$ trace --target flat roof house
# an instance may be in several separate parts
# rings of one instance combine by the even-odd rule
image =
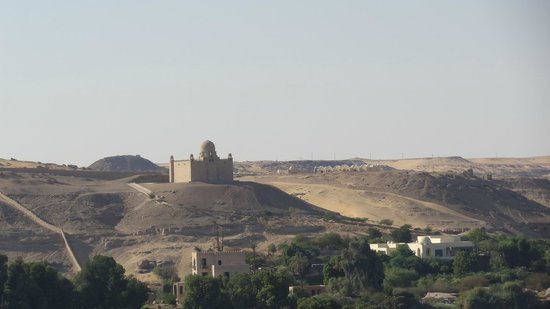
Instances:
[[[402,245],[406,245],[413,251],[416,256],[423,258],[434,257],[444,259],[452,259],[457,251],[466,250],[471,250],[474,246],[473,241],[464,241],[457,235],[440,235],[436,236],[418,236],[416,242],[406,243],[398,243],[390,242],[384,243],[370,244],[370,249],[379,252],[383,252],[388,255],[389,255],[396,250],[397,246]]]

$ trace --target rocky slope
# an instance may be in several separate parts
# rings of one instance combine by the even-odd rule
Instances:
[[[122,155],[120,156],[113,156],[104,158],[97,161],[90,165],[88,168],[92,170],[102,171],[117,172],[142,172],[163,173],[167,173],[166,169],[158,166],[149,160],[142,157],[138,155],[135,156],[131,155]]]

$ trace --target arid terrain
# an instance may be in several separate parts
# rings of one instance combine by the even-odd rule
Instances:
[[[101,254],[113,256],[129,273],[149,282],[158,280],[153,274],[138,272],[138,264],[144,259],[176,263],[181,276],[189,272],[190,253],[196,245],[205,249],[212,247],[217,234],[223,235],[225,246],[231,248],[249,248],[253,243],[262,251],[271,243],[279,243],[298,234],[315,234],[330,231],[346,234],[363,234],[369,226],[377,226],[387,233],[390,228],[380,224],[381,219],[392,219],[394,227],[407,223],[414,227],[457,232],[477,227],[483,227],[504,233],[546,238],[550,236],[550,157],[519,159],[470,159],[448,158],[386,161],[350,160],[344,161],[236,162],[236,181],[232,184],[171,184],[162,182],[166,177],[152,174],[105,172],[77,169],[73,167],[0,159],[0,192],[30,210],[40,218],[64,231],[78,261],[83,264],[90,255]],[[11,259],[20,256],[27,260],[46,260],[68,276],[72,273],[70,260],[59,235],[33,222],[29,217],[0,201],[0,251]],[[371,170],[318,173],[307,172],[317,166],[344,165],[372,165]],[[349,218],[367,218],[364,223]]]

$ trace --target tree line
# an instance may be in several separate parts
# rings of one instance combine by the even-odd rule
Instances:
[[[145,303],[149,291],[145,284],[132,277],[128,277],[124,275],[125,270],[122,266],[116,263],[112,257],[96,256],[84,266],[82,270],[71,280],[62,277],[58,272],[45,262],[36,262],[26,263],[19,258],[9,264],[6,256],[0,254],[0,309],[38,309],[47,308],[88,309],[126,308],[130,309],[139,308]]]
[[[297,236],[289,242],[269,245],[266,253],[257,252],[255,245],[251,244],[252,251],[248,253],[247,260],[255,269],[262,268],[249,274],[236,274],[229,278],[211,278],[196,276],[185,277],[185,296],[181,303],[181,308],[255,308],[259,309],[288,308],[308,309],[365,308],[391,309],[396,308],[548,308],[550,304],[537,297],[535,293],[550,287],[550,242],[546,240],[530,240],[514,236],[492,235],[481,229],[471,231],[463,236],[463,240],[472,240],[475,244],[474,250],[457,252],[452,260],[444,260],[433,257],[423,259],[416,256],[406,245],[399,246],[390,256],[371,250],[368,244],[383,241],[383,234],[375,228],[369,228],[365,234],[357,237],[344,237],[335,233],[328,233],[315,237]],[[326,284],[327,294],[311,296],[299,291],[288,296],[288,285]],[[432,300],[422,300],[427,291],[457,293],[458,297],[455,303],[446,305],[437,303]],[[405,225],[389,235],[393,240],[411,241],[411,226]],[[324,267],[317,273],[311,264],[320,264]]]

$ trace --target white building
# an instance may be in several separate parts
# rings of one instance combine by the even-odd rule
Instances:
[[[379,252],[383,252],[388,255],[389,255],[396,250],[397,246],[402,245],[407,245],[415,254],[417,256],[422,258],[435,257],[443,259],[452,259],[457,251],[466,250],[471,250],[474,246],[473,241],[462,241],[459,235],[445,235],[443,236],[418,236],[416,242],[408,243],[396,243],[390,242],[384,243],[370,244],[370,249]]]

